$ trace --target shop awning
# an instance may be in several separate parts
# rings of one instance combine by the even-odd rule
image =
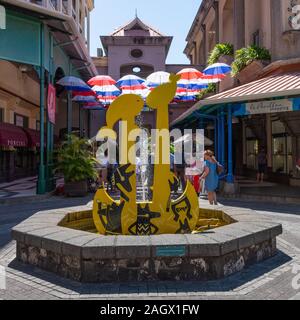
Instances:
[[[28,139],[26,134],[22,129],[22,128],[16,126],[8,123],[0,123],[0,146],[5,147],[27,147],[28,145]]]
[[[29,147],[31,148],[35,148],[33,147],[39,148],[40,146],[40,132],[32,129],[25,128],[23,129],[27,135],[29,142]]]
[[[288,73],[275,74],[249,83],[223,92],[200,101],[174,121],[172,125],[179,123],[184,120],[196,111],[206,106],[210,106],[219,105],[239,103],[261,100],[268,99],[274,99],[282,97],[287,97],[300,96],[300,72],[290,72]]]

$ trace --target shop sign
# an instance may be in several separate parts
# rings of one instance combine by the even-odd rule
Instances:
[[[48,117],[49,121],[53,124],[55,124],[56,105],[56,91],[55,87],[51,84],[49,84],[48,89],[47,107],[48,111]]]
[[[7,143],[8,146],[17,147],[25,147],[26,145],[26,143],[22,141],[10,140],[8,140]]]
[[[266,101],[247,103],[246,106],[246,114],[257,114],[276,113],[293,111],[293,102],[287,99],[283,99],[281,100]]]

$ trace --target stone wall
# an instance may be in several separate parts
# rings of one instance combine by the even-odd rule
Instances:
[[[276,239],[270,239],[259,244],[253,245],[251,247],[235,251],[219,257],[167,257],[124,259],[81,259],[75,256],[58,254],[47,250],[27,245],[22,243],[18,243],[17,248],[17,256],[19,260],[25,263],[33,265],[60,275],[77,281],[90,282],[113,282],[117,281],[124,282],[154,281],[158,280],[163,281],[213,280],[228,276],[240,271],[250,265],[264,260],[271,257],[276,254]]]
[[[282,233],[282,226],[251,210],[231,207],[223,207],[211,213],[212,216],[230,217],[234,223],[197,234],[175,234],[148,236],[104,236],[80,230],[65,228],[65,224],[76,228],[76,219],[87,221],[85,226],[88,231],[92,226],[89,221],[91,208],[86,206],[39,212],[12,229],[12,236],[17,242],[17,260],[77,281],[88,282],[95,282],[173,280],[206,280],[217,279],[231,275],[254,263],[259,262],[276,254],[276,237]],[[202,210],[210,210],[202,206]]]

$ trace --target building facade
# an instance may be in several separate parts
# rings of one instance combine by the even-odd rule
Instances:
[[[98,56],[93,58],[99,74],[104,75],[109,75],[116,80],[126,75],[133,74],[145,79],[154,72],[161,71],[165,71],[171,73],[176,73],[184,68],[194,66],[188,65],[178,65],[166,64],[167,57],[173,37],[164,35],[159,31],[145,23],[136,16],[132,21],[118,28],[110,35],[100,37],[104,52],[100,48]],[[192,104],[180,104],[175,106],[170,105],[170,117],[172,121],[189,108]],[[143,112],[143,120],[148,129],[155,127],[155,113],[150,111]],[[97,125],[94,129],[96,133],[100,126],[104,124],[102,120],[106,118],[103,114],[99,115],[93,121]]]
[[[245,68],[235,77],[228,76],[219,86],[218,91],[233,97],[225,103],[221,100],[210,98],[219,105],[211,105],[209,112],[213,114],[222,113],[226,116],[230,107],[235,115],[233,123],[233,167],[235,175],[247,175],[254,176],[258,167],[257,156],[259,150],[266,149],[268,161],[268,178],[273,181],[294,184],[299,184],[300,173],[297,166],[300,156],[300,112],[295,102],[300,94],[294,86],[299,81],[300,61],[300,36],[297,17],[300,13],[296,6],[300,4],[300,1],[280,0],[218,0],[203,0],[187,36],[187,43],[185,53],[193,63],[205,66],[210,52],[217,43],[229,43],[233,45],[235,51],[252,45],[268,49],[271,55],[271,61],[255,61]],[[228,90],[253,83],[252,91],[248,88],[247,94],[237,102],[234,98],[235,94]],[[253,81],[271,77],[269,87],[262,98]],[[242,114],[234,111],[242,105],[238,103],[258,102],[256,110],[249,113]],[[227,144],[225,140],[225,154],[221,155],[226,165],[228,165]],[[269,104],[265,101],[273,101],[279,108],[263,108]],[[282,80],[279,86],[273,83],[271,88],[272,76]],[[235,57],[222,57],[221,62],[231,63]],[[196,109],[201,108],[201,100],[197,105]],[[283,96],[279,97],[276,93],[283,92]],[[242,154],[234,150],[243,150]],[[284,82],[287,78],[292,83]],[[290,73],[294,73],[291,79]],[[291,112],[279,112],[285,110]]]
[[[9,181],[31,175],[39,174],[39,186],[41,193],[52,188],[50,181],[52,160],[51,155],[55,141],[63,137],[67,126],[67,95],[63,88],[56,85],[57,81],[64,76],[73,75],[87,80],[98,73],[89,53],[89,36],[90,12],[94,7],[94,2],[90,0],[62,0],[24,1],[8,0],[0,2],[1,7],[5,9],[5,25],[0,30],[0,158],[0,181]],[[47,110],[47,98],[50,84],[56,87],[56,120],[54,125],[49,120]],[[79,106],[73,103],[72,122],[74,130],[79,130]],[[86,134],[88,135],[89,114],[84,114]]]

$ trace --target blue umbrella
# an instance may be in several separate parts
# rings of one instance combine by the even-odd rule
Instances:
[[[203,71],[204,75],[208,76],[212,76],[214,78],[221,80],[226,76],[224,75],[232,71],[232,67],[224,63],[216,63],[209,66]]]
[[[59,80],[57,83],[58,84],[65,87],[65,88],[68,92],[67,101],[68,101],[67,124],[67,130],[68,134],[71,134],[72,130],[72,91],[82,91],[86,92],[87,91],[91,91],[91,89],[82,79],[72,76],[66,76]]]
[[[91,89],[82,79],[72,76],[66,76],[58,81],[57,84],[58,84],[65,87],[66,90],[71,91],[90,91]]]

